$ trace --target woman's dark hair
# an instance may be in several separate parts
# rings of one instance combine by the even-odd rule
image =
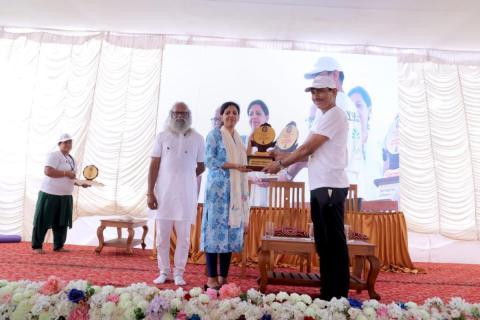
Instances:
[[[348,94],[349,97],[356,93],[360,95],[369,109],[372,107],[372,102],[370,97],[368,93],[363,87],[359,86],[358,86],[351,89]]]
[[[234,106],[237,110],[238,114],[240,114],[240,108],[238,104],[234,102],[230,101],[223,103],[220,108],[220,115],[223,115],[226,109],[230,106]]]
[[[267,106],[264,101],[263,101],[259,99],[252,101],[249,105],[247,109],[247,116],[250,112],[251,108],[255,105],[259,105],[261,108],[263,112],[266,116],[269,116],[269,111]]]

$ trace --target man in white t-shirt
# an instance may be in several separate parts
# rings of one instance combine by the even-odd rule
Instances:
[[[187,284],[183,278],[190,246],[190,233],[191,225],[195,223],[197,210],[197,177],[205,170],[204,161],[204,140],[202,136],[191,128],[191,113],[187,105],[182,102],[176,102],[172,108],[168,117],[165,130],[159,133],[156,137],[151,157],[148,179],[147,205],[155,216],[156,222],[157,244],[157,256],[160,275],[153,282],[157,284],[165,283],[170,275],[170,261],[169,257],[171,232],[174,226],[177,238],[174,259],[174,283],[179,286]]]
[[[305,90],[311,92],[313,101],[320,111],[314,126],[305,142],[293,153],[285,154],[274,153],[277,160],[263,170],[269,173],[276,173],[288,166],[298,162],[308,160],[308,169],[310,189],[311,216],[314,227],[314,232],[316,248],[320,258],[321,288],[320,299],[329,301],[333,298],[347,297],[349,288],[349,265],[348,250],[344,228],[344,204],[348,191],[349,183],[346,171],[348,160],[347,146],[348,136],[348,121],[345,112],[336,106],[336,84],[330,76],[319,76],[314,78],[312,86]]]
[[[349,126],[349,130],[347,143],[348,153],[348,164],[346,170],[350,183],[355,184],[359,184],[361,171],[364,165],[362,150],[361,131],[361,126],[359,114],[356,107],[348,96],[344,91],[343,86],[345,75],[342,67],[337,60],[331,57],[325,56],[318,59],[312,69],[303,76],[307,79],[313,79],[318,76],[330,76],[335,82],[337,91],[336,100],[336,106],[340,108],[346,113]],[[298,163],[281,172],[279,176],[279,180],[291,180],[297,175],[299,171],[307,165],[306,163]],[[312,104],[308,121],[313,129],[321,113],[315,104]],[[363,186],[359,185],[358,188],[360,196],[363,196]]]

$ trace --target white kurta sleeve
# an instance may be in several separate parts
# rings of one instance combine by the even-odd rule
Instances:
[[[200,134],[199,136],[197,144],[198,142],[197,160],[197,162],[204,162],[205,152],[205,145],[203,137]]]
[[[162,155],[162,136],[160,132],[156,137],[155,139],[153,148],[151,153],[151,157],[153,157],[160,158]]]

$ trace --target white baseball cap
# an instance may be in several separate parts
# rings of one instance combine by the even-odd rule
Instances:
[[[311,79],[315,77],[315,75],[321,72],[326,71],[343,71],[343,69],[340,65],[334,58],[330,57],[320,57],[315,64],[313,69],[304,75],[305,79]]]
[[[336,87],[335,81],[329,76],[318,76],[314,78],[311,86],[306,88],[304,92],[309,92],[313,89],[328,88],[335,89]]]
[[[72,140],[72,137],[67,133],[65,133],[61,135],[60,136],[58,140],[58,143],[64,142],[70,140]]]

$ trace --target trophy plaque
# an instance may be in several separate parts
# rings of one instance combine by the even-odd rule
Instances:
[[[99,171],[97,167],[94,165],[89,165],[85,167],[83,171],[83,175],[86,180],[76,180],[77,185],[86,185],[93,186],[91,185],[100,186],[104,186],[104,184],[93,180],[98,176]]]
[[[299,132],[297,128],[295,121],[291,121],[280,133],[277,139],[276,144],[276,149],[282,152],[293,152],[297,147],[298,146],[297,141],[299,136]]]
[[[258,151],[253,154],[247,155],[247,168],[248,168],[254,171],[261,171],[264,167],[268,165],[274,161],[274,157],[270,155],[266,150],[275,146],[275,132],[273,128],[267,123],[265,123],[253,131],[253,139],[251,142],[252,146],[257,148]]]

